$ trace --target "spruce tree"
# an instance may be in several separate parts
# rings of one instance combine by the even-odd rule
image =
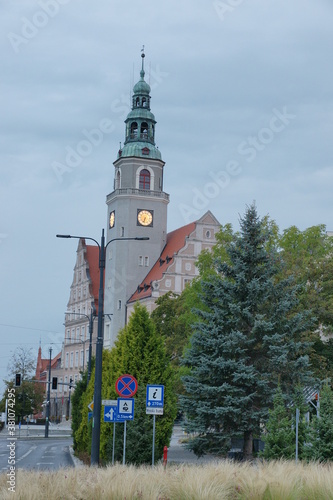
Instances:
[[[333,392],[331,388],[328,384],[325,384],[320,394],[320,411],[319,418],[315,417],[314,416],[313,423],[312,444],[310,457],[315,460],[324,461],[333,461]]]
[[[265,446],[262,456],[267,459],[291,459],[295,454],[295,432],[292,428],[292,424],[290,416],[287,410],[282,391],[280,385],[279,385],[274,396],[273,403],[273,409],[269,411],[269,417],[266,426],[266,434],[264,438]]]
[[[303,341],[302,333],[312,324],[308,312],[293,312],[297,303],[297,290],[292,284],[292,278],[279,279],[282,264],[277,250],[273,243],[267,219],[260,220],[257,214],[256,207],[252,204],[240,220],[241,232],[235,235],[227,247],[228,260],[217,258],[214,263],[217,272],[202,280],[200,299],[206,309],[196,311],[200,319],[195,324],[190,346],[184,355],[184,363],[192,371],[183,379],[187,395],[181,398],[181,406],[187,417],[186,430],[197,433],[189,445],[198,455],[208,452],[222,453],[228,449],[231,437],[241,433],[244,438],[244,458],[252,457],[253,433],[260,434],[260,423],[267,421],[269,408],[279,379],[284,393],[291,394],[293,385],[297,382],[302,383],[309,380],[308,343]]]

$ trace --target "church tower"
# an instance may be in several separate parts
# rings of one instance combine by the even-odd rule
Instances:
[[[114,189],[107,197],[107,242],[115,238],[120,238],[109,244],[106,251],[104,312],[105,316],[104,345],[109,348],[114,344],[118,331],[126,324],[126,303],[158,259],[166,243],[167,215],[167,206],[169,202],[169,195],[163,191],[164,164],[160,152],[155,144],[155,129],[156,121],[150,107],[150,87],[145,80],[144,62],[145,54],[142,52],[142,67],[139,80],[133,87],[132,108],[125,121],[126,126],[124,146],[120,149],[115,163]],[[149,237],[147,241],[121,240],[121,238]]]

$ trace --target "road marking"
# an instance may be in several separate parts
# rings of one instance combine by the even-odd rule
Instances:
[[[52,462],[44,462],[40,463],[36,463],[36,465],[54,465],[54,463]]]
[[[18,462],[25,458],[27,456],[35,449],[36,449],[37,446],[35,445],[36,446],[32,446],[30,450],[27,452],[21,457],[16,460],[16,462]]]

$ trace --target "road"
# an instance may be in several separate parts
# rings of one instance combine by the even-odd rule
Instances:
[[[58,438],[38,439],[31,438],[27,439],[22,438],[15,440],[6,437],[0,440],[0,474],[9,470],[9,461],[14,458],[16,468],[32,470],[55,470],[64,467],[73,467],[74,465],[70,454],[69,449],[73,442],[71,437]]]

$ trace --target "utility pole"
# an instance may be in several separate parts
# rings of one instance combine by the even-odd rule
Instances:
[[[48,438],[49,428],[50,407],[50,397],[51,377],[51,361],[52,349],[50,346],[49,351],[49,367],[48,382],[47,399],[46,412],[45,431],[45,438]]]

